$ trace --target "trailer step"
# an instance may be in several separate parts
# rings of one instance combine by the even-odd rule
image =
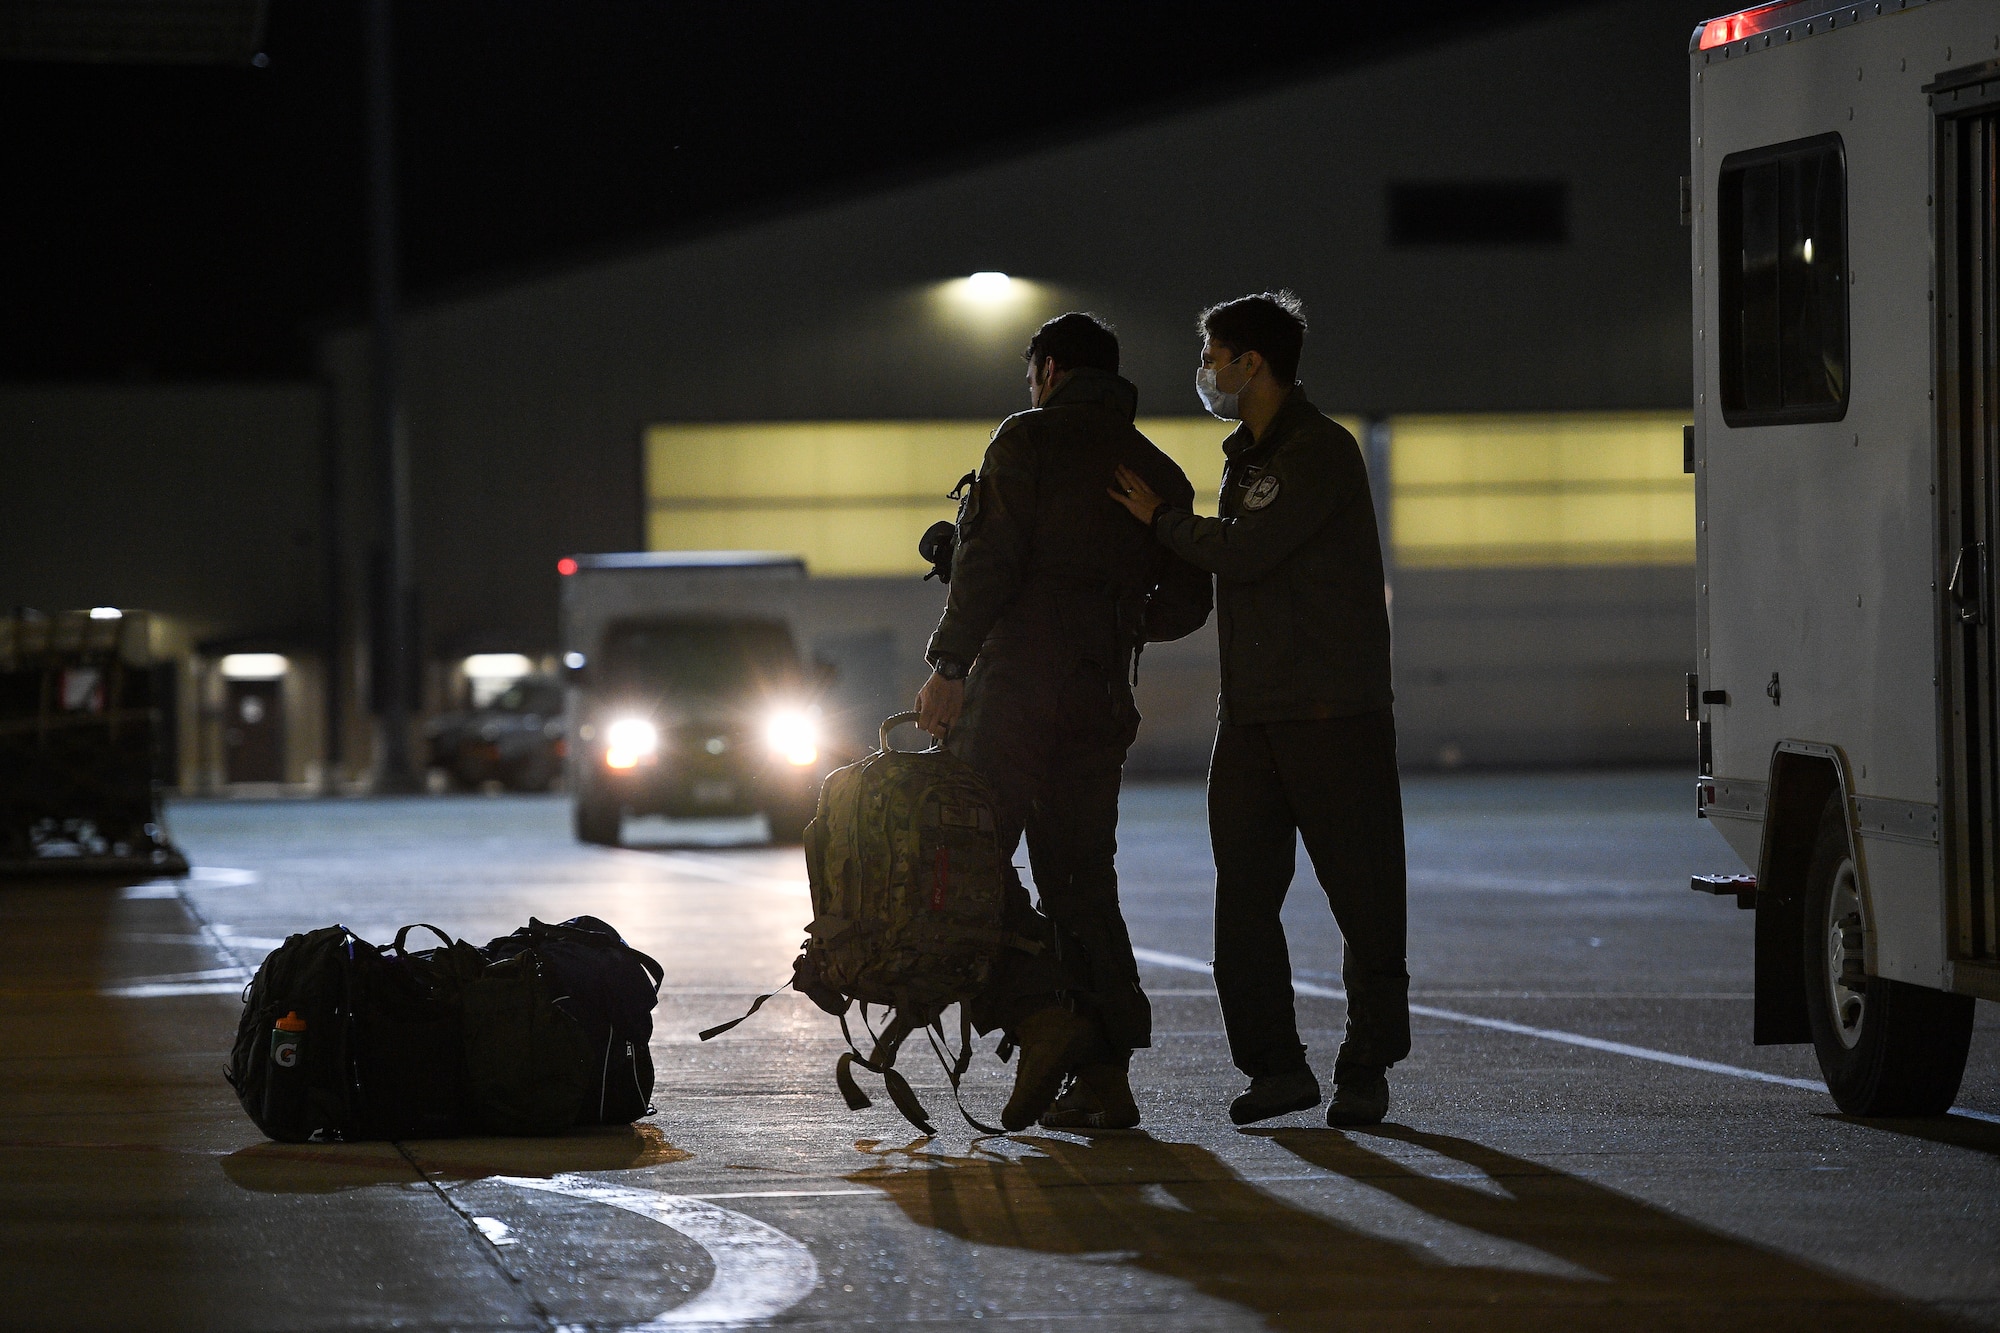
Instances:
[[[1735,895],[1737,907],[1741,910],[1749,910],[1755,907],[1757,880],[1754,875],[1740,874],[1698,874],[1692,876],[1690,888],[1694,891],[1718,896]]]

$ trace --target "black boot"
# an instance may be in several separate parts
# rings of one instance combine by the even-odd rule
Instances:
[[[1385,1118],[1389,1103],[1389,1093],[1385,1070],[1357,1070],[1338,1078],[1334,1097],[1327,1110],[1326,1123],[1331,1127],[1352,1127],[1378,1124]]]
[[[1315,1108],[1323,1098],[1320,1086],[1310,1068],[1303,1065],[1292,1071],[1253,1078],[1250,1087],[1233,1101],[1230,1108],[1230,1118],[1237,1125],[1245,1125],[1277,1116]]]

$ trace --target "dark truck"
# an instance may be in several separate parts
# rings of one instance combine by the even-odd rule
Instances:
[[[703,610],[610,619],[591,652],[570,654],[566,669],[577,688],[572,749],[576,836],[584,842],[617,845],[624,815],[711,816],[764,813],[775,841],[797,842],[814,811],[819,784],[833,763],[825,750],[820,701],[831,676],[829,668],[803,663],[784,620]]]

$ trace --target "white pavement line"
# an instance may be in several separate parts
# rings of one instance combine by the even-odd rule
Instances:
[[[98,995],[111,998],[148,999],[195,995],[239,995],[251,974],[248,970],[234,966],[189,973],[131,979],[120,984],[99,988]]]
[[[257,872],[245,869],[222,867],[197,866],[190,869],[187,878],[195,883],[208,887],[239,887],[258,883],[260,878]]]
[[[707,1193],[682,1196],[691,1199],[704,1200],[763,1198],[790,1198],[872,1196],[887,1199],[887,1195],[877,1189],[829,1189],[825,1190],[795,1190]]]
[[[714,1266],[709,1286],[692,1299],[630,1329],[630,1333],[679,1333],[731,1329],[782,1314],[816,1289],[820,1277],[815,1259],[802,1243],[754,1218],[690,1197],[600,1182],[581,1175],[563,1174],[551,1178],[493,1177],[501,1183],[606,1204],[649,1218],[685,1236],[707,1252]]]
[[[1643,1047],[1416,1004],[1409,1006],[1412,1014],[1565,1044],[1688,1069],[1780,1085],[1824,1095],[1824,1082],[1788,1077]],[[1190,957],[1144,949],[1134,949],[1136,960],[1162,967],[1211,975],[1213,966]],[[1345,1000],[1345,991],[1293,978],[1296,992],[1314,996]],[[1949,1114],[2000,1124],[2000,1115],[1955,1108]]]

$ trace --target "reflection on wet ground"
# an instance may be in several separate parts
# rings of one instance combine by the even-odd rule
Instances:
[[[689,1160],[692,1155],[669,1144],[658,1127],[644,1123],[630,1126],[592,1126],[547,1138],[477,1138],[399,1142],[297,1143],[259,1142],[220,1159],[223,1172],[239,1187],[269,1193],[321,1193],[429,1178],[435,1181],[465,1181],[494,1176],[551,1177],[561,1174],[634,1170]]]

